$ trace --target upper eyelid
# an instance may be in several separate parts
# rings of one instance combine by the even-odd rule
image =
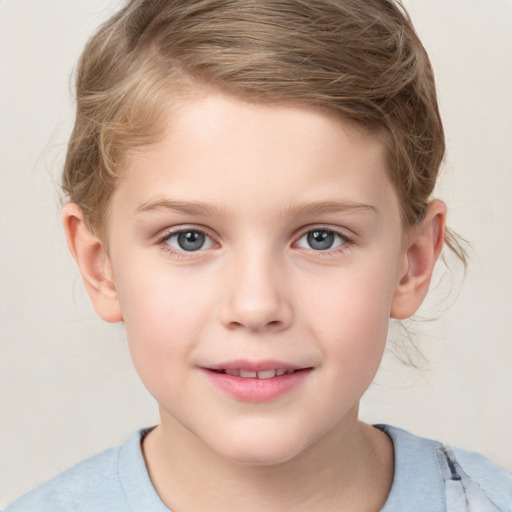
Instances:
[[[162,233],[156,240],[157,245],[167,252],[183,258],[188,257],[186,258],[199,257],[197,256],[205,251],[213,249],[220,246],[215,237],[211,236],[206,229],[199,229],[195,227],[181,227],[179,228],[169,228]],[[193,251],[189,251],[179,248],[174,247],[171,243],[167,243],[173,238],[181,233],[189,231],[193,231],[203,233],[211,242],[212,246],[210,247],[203,248]]]
[[[291,248],[302,251],[306,251],[306,254],[315,254],[315,257],[324,258],[343,254],[352,248],[356,242],[357,235],[347,228],[345,229],[338,227],[337,228],[323,225],[312,225],[300,231],[298,236],[295,236],[294,240],[291,244]],[[319,250],[311,248],[301,247],[297,245],[301,239],[309,233],[316,230],[320,231],[324,230],[333,233],[341,238],[342,242],[337,246],[323,250]]]
[[[173,227],[162,230],[157,236],[158,240],[162,241],[180,233],[190,231],[194,231],[202,233],[209,237],[213,240],[217,237],[210,232],[212,231],[207,228],[202,226],[184,225],[186,226]]]
[[[169,240],[183,232],[198,232],[204,234],[211,241],[213,246],[219,245],[215,238],[208,233],[206,229],[199,229],[195,227],[184,227],[180,228],[169,228],[161,235],[157,239],[157,245],[167,252],[179,258],[192,258],[197,256],[206,250],[212,249],[212,247],[201,248],[196,250],[190,251],[181,248],[177,248],[166,242]]]
[[[351,231],[347,229],[332,227],[327,225],[323,225],[315,225],[309,226],[298,231],[297,235],[295,237],[295,242],[301,238],[308,233],[314,231],[322,231],[322,230],[331,232],[347,240],[351,241],[355,238],[355,234]]]

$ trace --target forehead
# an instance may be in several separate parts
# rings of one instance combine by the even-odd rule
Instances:
[[[285,209],[294,202],[342,201],[366,204],[378,202],[381,209],[387,205],[379,199],[389,196],[391,206],[397,206],[397,199],[388,176],[386,165],[386,147],[378,136],[363,133],[352,126],[311,109],[290,106],[251,104],[219,94],[206,94],[183,101],[166,112],[165,129],[161,138],[154,144],[130,153],[123,174],[112,199],[112,208],[121,200],[132,209],[139,209],[150,203],[166,198],[210,203],[220,211],[238,207],[258,213],[272,207]]]

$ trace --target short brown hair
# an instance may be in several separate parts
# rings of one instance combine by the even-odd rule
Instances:
[[[426,52],[413,27],[408,15],[400,1],[384,0],[132,0],[101,27],[88,43],[80,59],[77,75],[77,111],[75,127],[70,140],[63,176],[63,187],[70,200],[82,207],[91,228],[100,232],[123,157],[128,150],[152,141],[158,136],[157,120],[165,102],[172,101],[173,92],[184,86],[211,88],[251,102],[291,104],[316,109],[372,132],[384,132],[387,143],[389,173],[400,198],[404,225],[409,226],[421,220],[433,190],[445,149],[444,133],[438,108],[433,72]],[[463,252],[454,240],[447,239],[447,243],[463,260]]]

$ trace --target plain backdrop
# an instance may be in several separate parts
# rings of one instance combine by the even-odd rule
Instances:
[[[82,47],[94,28],[121,4],[117,0],[0,0],[0,116],[0,299],[0,507],[37,484],[87,456],[125,440],[134,429],[157,423],[157,408],[133,371],[124,340],[122,326],[103,324],[92,311],[66,246],[60,224],[59,176],[73,119],[72,72]],[[508,0],[408,0],[406,4],[433,62],[438,82],[440,103],[447,135],[448,149],[437,194],[449,205],[449,224],[471,243],[471,261],[466,277],[456,264],[450,274],[440,269],[429,299],[412,328],[414,339],[429,360],[419,371],[400,364],[390,350],[375,381],[362,402],[362,419],[371,422],[386,422],[484,454],[512,470],[512,191],[512,2]]]

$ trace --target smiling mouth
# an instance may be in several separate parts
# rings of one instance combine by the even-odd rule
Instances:
[[[210,369],[210,371],[217,373],[229,375],[246,379],[271,379],[276,377],[280,377],[294,373],[306,370],[308,369],[306,368],[302,369],[279,369],[256,371],[251,370],[235,369]]]
[[[245,361],[233,361],[216,365],[210,365],[201,368],[209,378],[212,383],[222,391],[239,402],[258,403],[274,401],[306,382],[309,375],[315,368],[291,365],[284,362],[274,361],[249,362]]]

